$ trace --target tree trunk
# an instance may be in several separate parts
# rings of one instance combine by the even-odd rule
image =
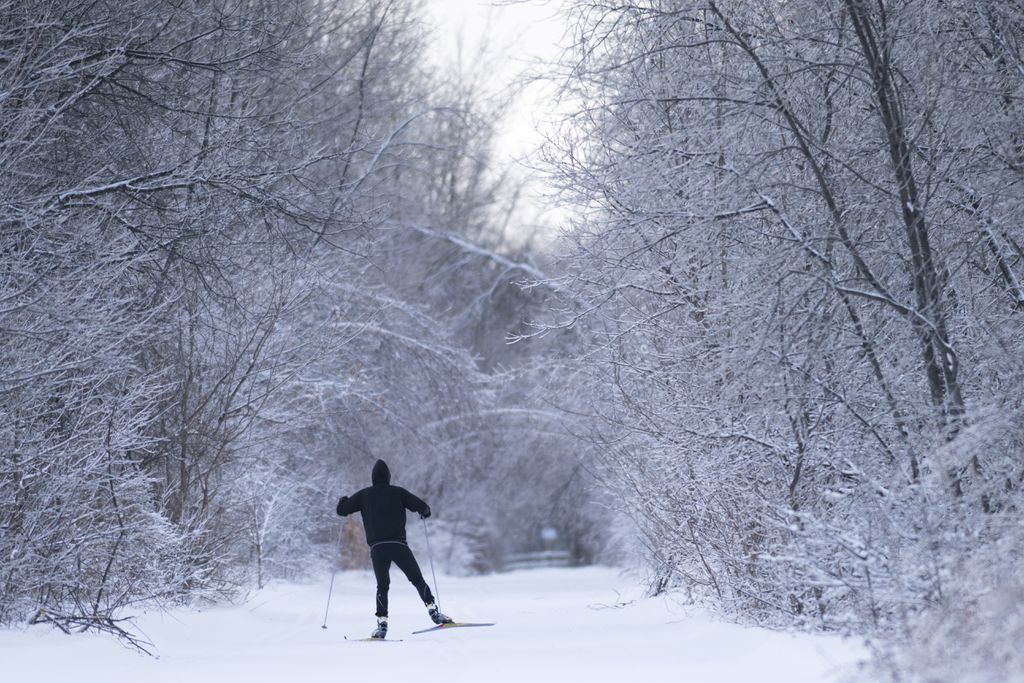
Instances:
[[[950,438],[958,432],[964,419],[964,402],[958,378],[958,360],[949,336],[944,292],[945,286],[933,254],[923,207],[914,173],[906,128],[901,114],[900,95],[895,79],[886,36],[880,36],[872,23],[865,0],[845,0],[871,76],[880,116],[885,130],[889,154],[901,204],[901,212],[911,258],[911,275],[916,307],[910,318],[920,341],[932,402],[940,412]],[[886,24],[884,4],[879,3],[878,8],[882,25]]]

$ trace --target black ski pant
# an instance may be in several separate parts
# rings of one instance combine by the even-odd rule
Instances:
[[[421,599],[425,605],[435,602],[430,589],[424,579],[418,564],[411,550],[405,543],[397,541],[382,541],[374,544],[371,548],[371,560],[377,584],[376,593],[376,616],[383,617],[388,616],[388,594],[390,583],[390,568],[392,563],[397,565],[416,589]]]

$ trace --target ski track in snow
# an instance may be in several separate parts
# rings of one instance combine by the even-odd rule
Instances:
[[[365,638],[373,628],[373,576],[368,572],[338,573],[326,630],[321,628],[330,577],[316,583],[271,585],[242,605],[139,615],[135,623],[156,645],[156,659],[126,649],[110,636],[83,634],[68,636],[42,625],[0,632],[0,656],[5,680],[72,681],[79,683],[155,682],[194,683],[235,681],[324,683],[366,679],[367,675],[399,676],[409,680],[512,682],[580,681],[625,683],[646,676],[654,680],[702,683],[842,683],[866,652],[857,643],[832,636],[783,633],[728,624],[665,597],[645,599],[636,579],[611,568],[530,570],[473,578],[442,577],[439,584],[442,609],[460,621],[496,621],[497,626],[410,635],[431,623],[401,572],[392,571],[390,635],[401,643],[350,642],[344,638]]]

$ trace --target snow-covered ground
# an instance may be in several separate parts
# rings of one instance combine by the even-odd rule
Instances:
[[[366,637],[373,626],[373,577],[367,572],[338,573],[326,631],[321,628],[329,580],[307,584],[280,584],[256,593],[247,604],[204,610],[139,615],[137,625],[156,645],[156,659],[126,649],[110,636],[65,635],[41,626],[0,632],[0,659],[5,680],[72,681],[76,683],[165,682],[319,683],[392,679],[489,683],[567,681],[624,683],[639,680],[703,683],[814,683],[843,680],[864,652],[857,644],[836,637],[786,634],[726,624],[665,598],[644,599],[635,579],[610,568],[536,570],[473,578],[438,577],[442,609],[462,621],[497,621],[496,627],[410,635],[431,625],[412,589],[396,569],[392,572],[390,637],[401,642],[349,642],[345,638]]]

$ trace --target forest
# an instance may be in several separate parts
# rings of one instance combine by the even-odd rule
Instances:
[[[671,593],[738,623],[858,635],[872,643],[877,680],[947,682],[1020,680],[1024,668],[1024,404],[1024,2],[1007,0],[548,0],[565,27],[560,55],[542,68],[566,108],[530,167],[565,218],[552,237],[522,219],[521,179],[502,165],[494,143],[505,111],[460,74],[432,68],[424,2],[398,0],[0,0],[0,625],[39,623],[132,636],[125,610],[232,602],[270,582],[367,564],[359,529],[333,515],[338,496],[364,486],[378,457],[433,507],[432,531],[445,571],[465,575],[501,571],[514,554],[545,548],[540,531],[551,527],[574,564],[637,567],[652,594]]]

